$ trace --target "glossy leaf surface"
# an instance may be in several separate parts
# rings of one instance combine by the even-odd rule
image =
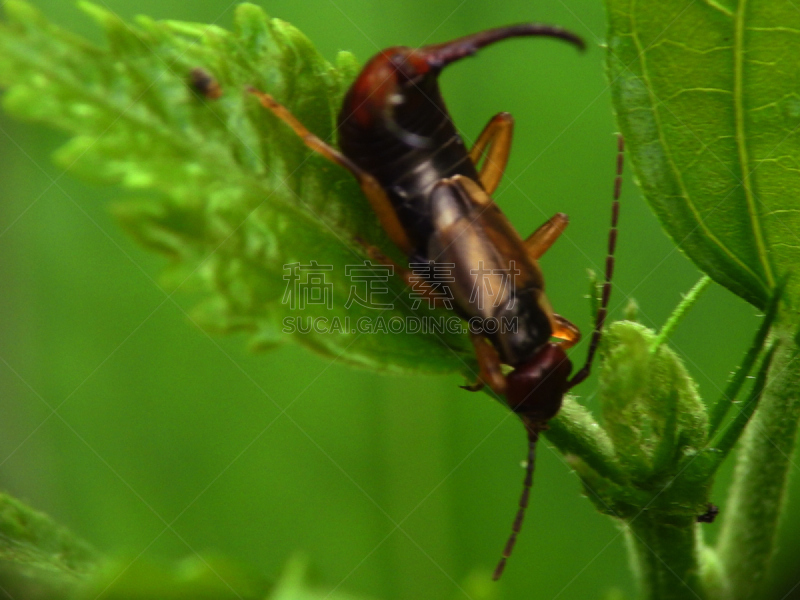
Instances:
[[[675,242],[707,274],[756,306],[763,308],[781,275],[794,270],[800,261],[800,97],[797,92],[800,87],[800,10],[789,0],[707,0],[703,2],[607,0],[610,20],[608,66],[615,108],[644,195]],[[794,277],[786,298],[790,304],[800,288],[800,280]]]

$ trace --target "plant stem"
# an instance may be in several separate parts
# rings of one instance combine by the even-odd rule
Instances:
[[[567,396],[564,400],[559,416],[549,422],[549,428],[546,432],[547,439],[557,447],[561,453],[567,456],[573,454],[579,457],[599,474],[617,483],[624,483],[626,479],[617,460],[612,443],[606,432],[599,426],[589,411],[579,404],[572,397]]]
[[[696,520],[692,517],[672,517],[667,523],[659,513],[654,515],[645,512],[626,523],[625,530],[630,559],[639,584],[642,600],[702,600],[706,599],[700,573],[700,555],[696,534]]]
[[[800,360],[797,343],[793,335],[785,329],[776,334],[779,345],[772,364],[761,404],[744,434],[740,445],[734,477],[725,510],[723,526],[719,542],[719,553],[731,580],[732,600],[748,600],[763,597],[763,587],[769,565],[774,552],[778,522],[785,498],[791,459],[796,442],[800,411]]]
[[[714,436],[722,423],[751,370],[765,346],[765,342],[771,330],[779,309],[780,303],[787,280],[783,280],[773,295],[766,310],[764,318],[742,363],[731,378],[723,394],[709,411],[709,439]]]
[[[651,352],[655,352],[671,335],[686,313],[696,302],[711,282],[711,278],[707,276],[703,276],[683,298],[665,323],[651,347]]]

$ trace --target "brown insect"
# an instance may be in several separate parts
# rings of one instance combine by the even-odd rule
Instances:
[[[509,155],[513,124],[512,116],[503,112],[491,119],[471,149],[467,150],[447,111],[436,80],[444,67],[489,45],[511,37],[540,36],[559,38],[583,50],[583,40],[566,30],[549,25],[521,24],[484,31],[442,44],[420,48],[394,47],[381,51],[369,61],[346,94],[338,120],[340,152],[307,130],[287,109],[265,93],[250,89],[263,105],[291,127],[309,148],[348,170],[357,179],[386,233],[412,263],[438,262],[454,265],[453,280],[447,283],[452,291],[455,312],[471,323],[471,337],[480,369],[475,382],[464,389],[476,391],[487,385],[521,418],[528,436],[528,459],[519,508],[494,578],[500,578],[522,524],[532,484],[536,444],[541,433],[560,408],[564,394],[587,377],[599,343],[609,301],[618,218],[623,146],[620,138],[605,283],[586,362],[574,376],[566,351],[582,337],[577,327],[553,311],[544,293],[544,278],[537,262],[569,224],[566,214],[558,213],[523,240],[490,197],[500,183]],[[410,286],[415,274],[384,256],[377,248],[366,246],[371,257],[393,266]],[[491,320],[516,324],[507,330],[484,327]],[[439,282],[431,278],[427,294],[435,302],[442,300],[432,291]],[[500,280],[514,272],[513,286]],[[503,288],[500,298],[493,291]],[[503,364],[512,368],[504,374]]]

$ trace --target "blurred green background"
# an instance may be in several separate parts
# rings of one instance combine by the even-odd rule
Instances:
[[[488,396],[460,391],[458,377],[389,376],[350,369],[291,344],[266,354],[250,355],[243,338],[211,338],[185,316],[198,298],[181,292],[170,298],[158,283],[163,260],[144,252],[122,233],[107,208],[126,191],[86,186],[52,165],[50,155],[66,138],[45,128],[16,123],[0,115],[0,182],[0,266],[3,282],[0,310],[0,488],[48,513],[109,554],[140,561],[178,559],[198,553],[223,554],[274,577],[291,554],[306,554],[320,586],[383,599],[452,598],[601,598],[613,585],[633,594],[622,536],[612,521],[597,514],[559,454],[543,443],[528,520],[503,580],[487,597],[477,583],[489,576],[508,533],[520,490],[525,443],[521,425]],[[464,136],[472,140],[495,112],[510,111],[517,119],[512,159],[496,199],[524,235],[558,210],[571,215],[571,227],[542,262],[554,308],[589,332],[586,269],[602,270],[615,156],[614,124],[603,66],[604,13],[597,0],[548,0],[534,4],[520,0],[407,0],[389,3],[361,0],[277,0],[255,3],[301,29],[330,61],[340,49],[351,50],[363,62],[382,47],[439,42],[487,27],[528,20],[557,23],[584,35],[590,48],[584,56],[553,40],[510,40],[449,69],[442,78],[443,93]],[[637,299],[643,323],[657,328],[700,273],[672,246],[626,174],[612,315],[619,319],[630,297]],[[700,301],[674,336],[673,347],[683,356],[706,398],[715,398],[742,355],[758,320],[754,309],[715,285]],[[101,4],[128,19],[137,14],[231,26],[233,5],[224,0],[105,0]],[[34,4],[57,22],[96,40],[97,31],[70,2],[35,0]],[[779,561],[787,570],[793,566],[792,552],[786,551],[800,524],[790,507]],[[577,389],[586,405],[596,408],[593,379]],[[713,498],[723,509],[729,466],[721,475]],[[713,538],[717,524],[705,528]]]

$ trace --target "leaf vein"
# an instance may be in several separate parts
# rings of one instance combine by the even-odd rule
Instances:
[[[716,245],[737,264],[756,279],[761,281],[761,277],[757,274],[714,235],[704,222],[696,206],[688,192],[680,170],[677,166],[664,136],[664,129],[658,107],[661,103],[653,92],[653,86],[649,76],[646,58],[646,50],[643,46],[639,37],[636,22],[636,0],[631,1],[631,35],[637,50],[637,55],[642,71],[642,76],[646,83],[646,87],[652,108],[653,117],[655,121],[659,141],[668,160],[671,169],[680,188],[681,196],[686,202],[697,224],[707,238]]]
[[[762,231],[753,191],[747,144],[745,137],[745,113],[743,95],[743,81],[745,12],[747,0],[740,0],[735,21],[734,62],[734,96],[736,139],[744,192],[749,216],[759,258],[763,266],[769,288],[773,288],[775,284],[771,266],[768,257],[763,231]]]
[[[733,18],[734,14],[731,10],[724,6],[720,4],[714,0],[704,0],[705,4],[712,8],[717,10],[727,16]]]

